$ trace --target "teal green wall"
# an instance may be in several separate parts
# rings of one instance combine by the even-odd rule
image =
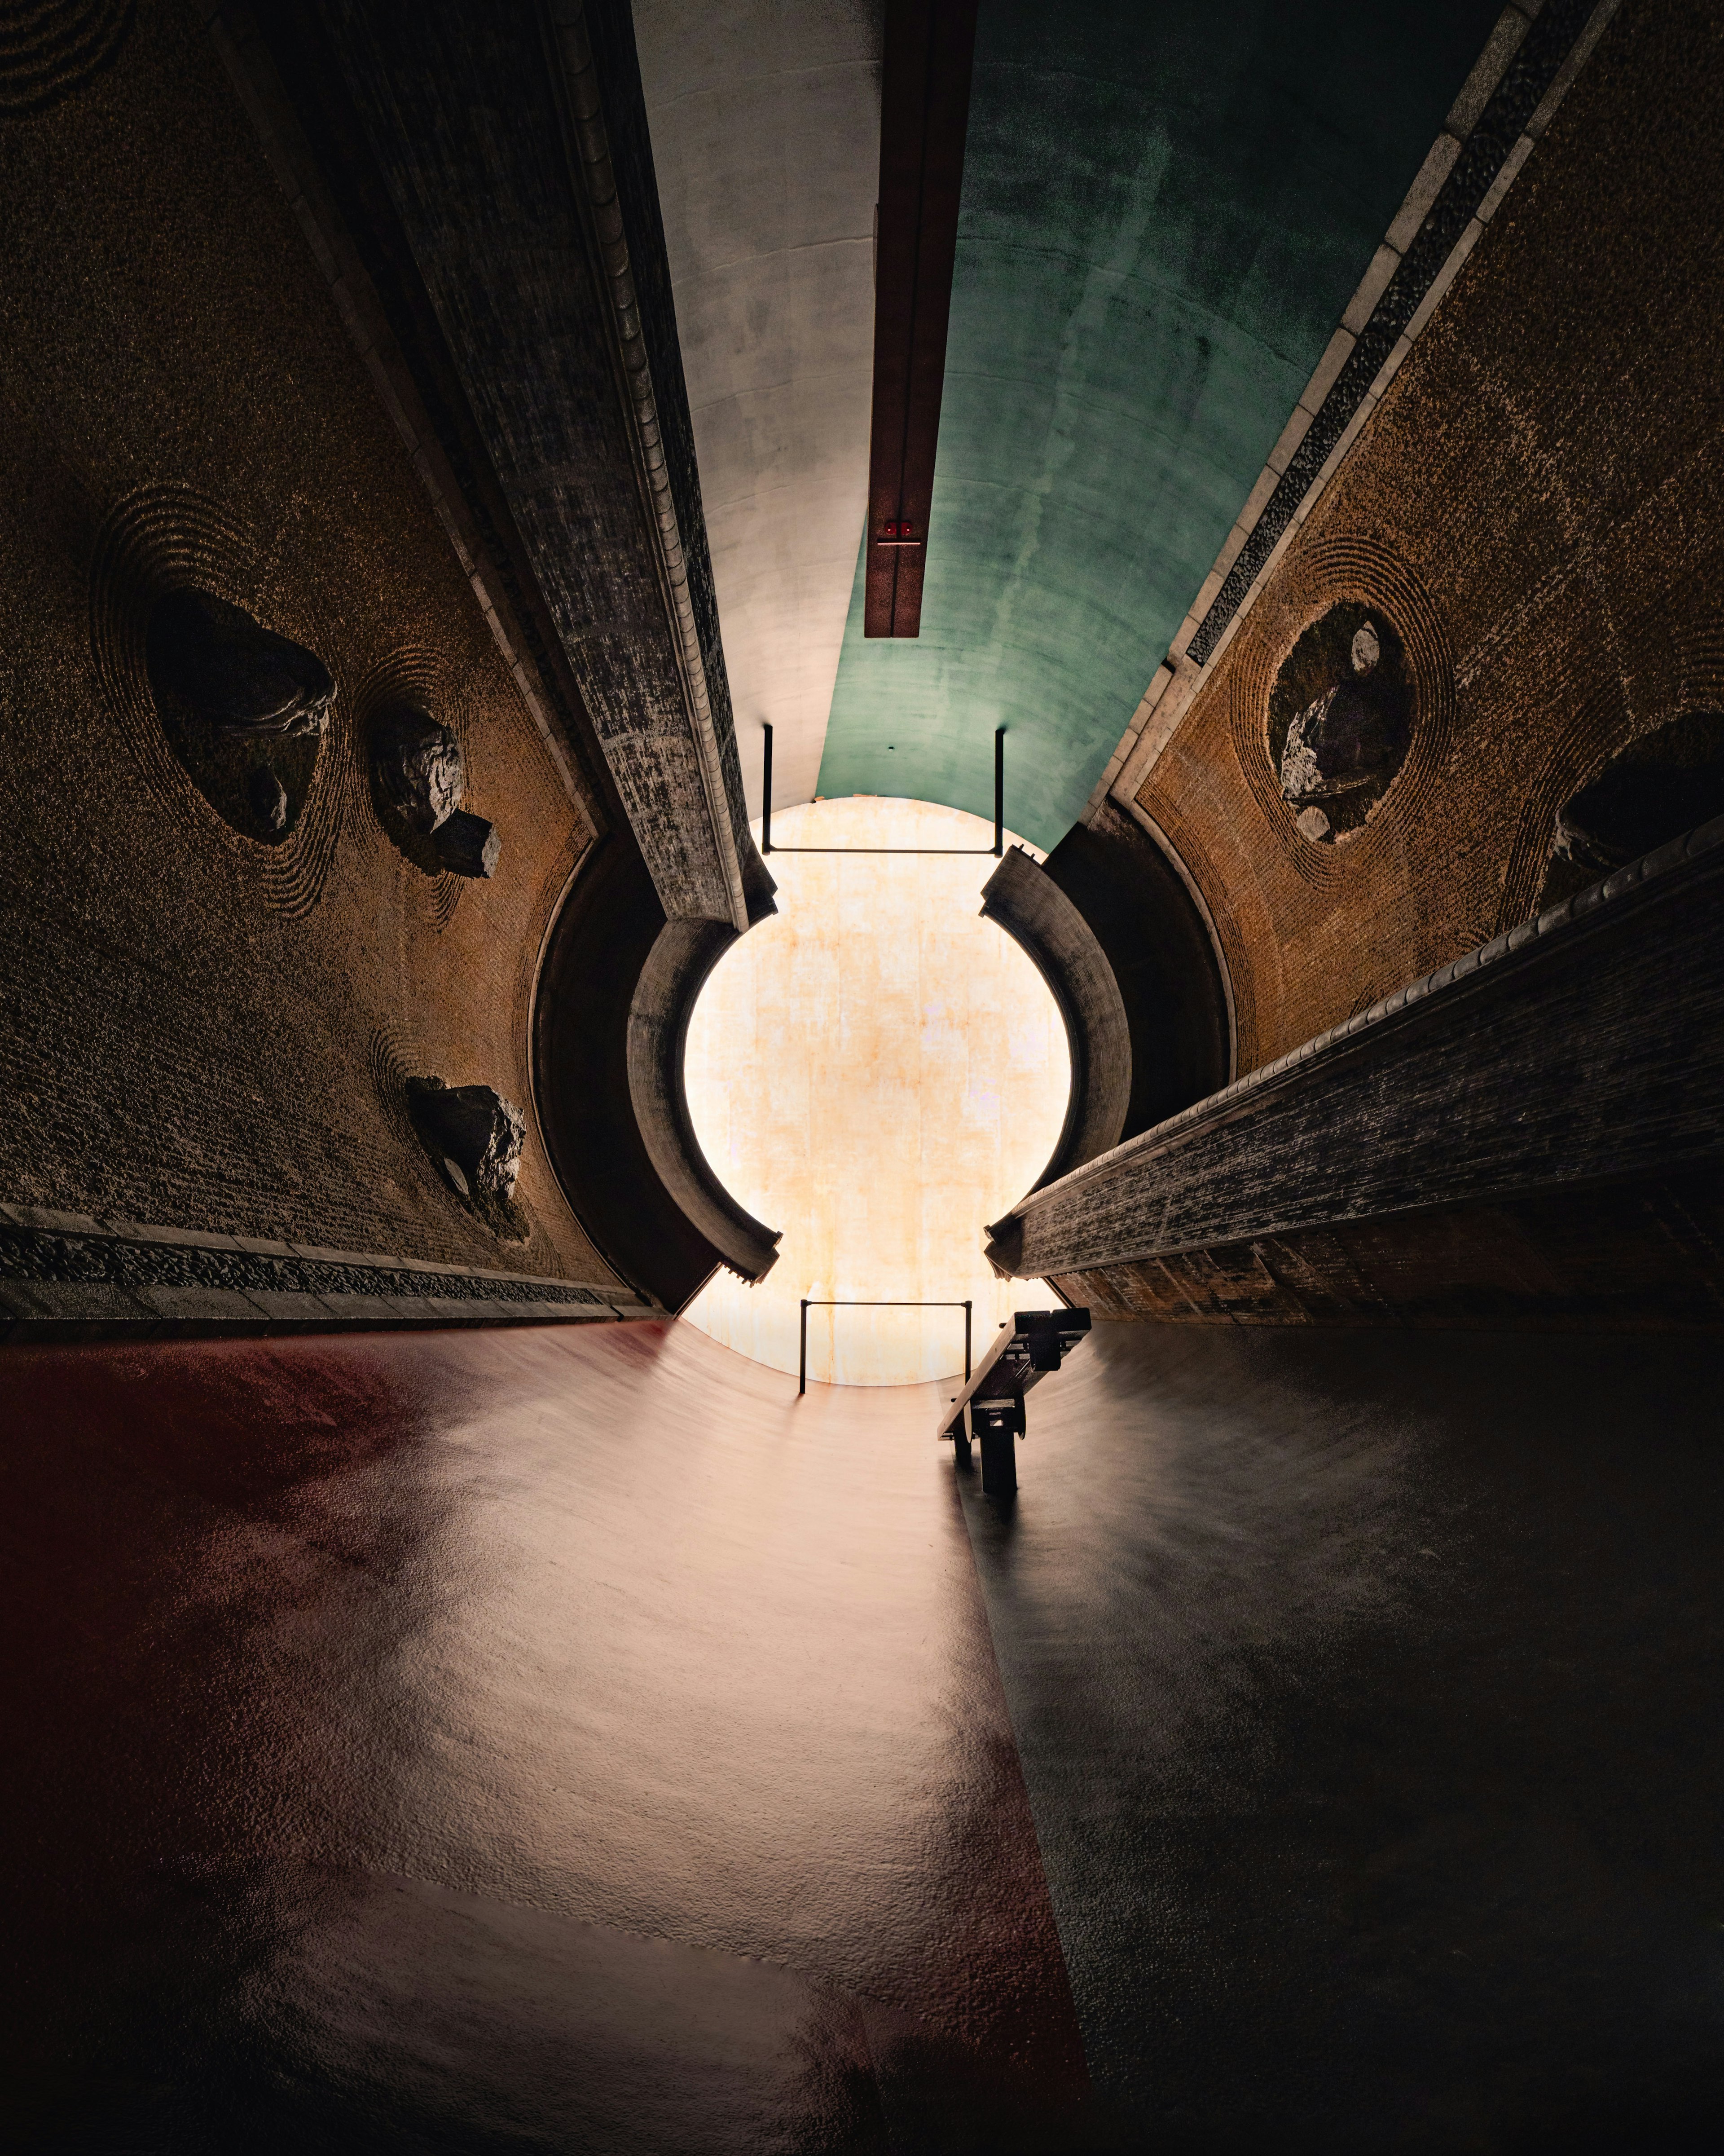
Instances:
[[[1008,726],[1008,823],[1049,848],[1075,821],[1192,601],[1489,32],[1496,4],[1224,0],[982,0],[921,629],[917,640],[865,640],[859,558],[818,791],[908,794],[991,815],[993,729]]]

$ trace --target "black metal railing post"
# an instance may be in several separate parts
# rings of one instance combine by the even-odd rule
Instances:
[[[993,855],[1003,859],[1004,773],[1004,747],[1006,728],[1001,726],[995,732],[995,803]]]
[[[764,855],[772,853],[771,828],[772,782],[773,730],[771,724],[764,724],[762,827],[762,851]]]
[[[799,1394],[805,1395],[807,1381],[807,1339],[808,1311],[812,1307],[870,1307],[962,1308],[965,1314],[965,1381],[971,1376],[972,1301],[895,1299],[801,1299],[800,1302]]]

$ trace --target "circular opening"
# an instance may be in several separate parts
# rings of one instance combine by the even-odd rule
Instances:
[[[751,1214],[783,1229],[777,1265],[757,1286],[720,1272],[685,1313],[712,1337],[779,1371],[798,1369],[800,1300],[844,1304],[808,1312],[810,1380],[885,1386],[954,1376],[963,1369],[962,1308],[870,1308],[862,1303],[971,1303],[976,1358],[1010,1312],[1055,1300],[1037,1283],[997,1281],[983,1256],[983,1227],[1021,1198],[1044,1169],[1060,1135],[1070,1087],[1070,1055],[1058,1006],[1031,961],[1000,928],[979,916],[979,892],[995,867],[991,823],[926,803],[853,796],[774,814],[772,857],[779,911],[727,951],[703,990],[690,1024],[684,1075],[695,1132],[714,1171]],[[794,854],[778,846],[977,848],[956,855]]]

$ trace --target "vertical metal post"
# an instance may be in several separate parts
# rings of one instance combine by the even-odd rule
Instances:
[[[762,849],[763,855],[772,852],[771,828],[772,782],[773,729],[769,723],[763,726],[764,747],[763,756],[762,833]]]
[[[988,1423],[980,1434],[983,1495],[1006,1499],[1014,1495],[1018,1486],[1014,1434],[1009,1427],[1002,1430],[994,1423]]]
[[[807,1375],[807,1333],[808,1301],[802,1298],[800,1307],[800,1368],[799,1394],[805,1395]]]
[[[1002,726],[995,730],[995,803],[993,855],[1003,858],[1004,773],[1003,768],[1005,728]]]
[[[972,1301],[967,1299],[963,1302],[965,1332],[964,1375],[967,1383],[971,1377],[972,1348]]]

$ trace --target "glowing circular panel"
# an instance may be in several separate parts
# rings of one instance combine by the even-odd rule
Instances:
[[[1070,1088],[1070,1058],[1058,1007],[1029,957],[978,911],[980,890],[997,865],[989,855],[939,858],[772,853],[779,911],[726,952],[697,1003],[688,1034],[685,1077],[694,1129],[714,1170],[745,1208],[783,1233],[777,1265],[756,1287],[720,1272],[689,1307],[688,1318],[712,1337],[768,1366],[795,1372],[800,1298],[973,1301],[977,1356],[1014,1306],[1040,1306],[1052,1298],[1029,1283],[997,1281],[982,1256],[983,1228],[1023,1195],[1048,1163],[1062,1127]],[[947,1377],[962,1369],[962,1310],[837,1308],[809,1311],[809,1378],[880,1386]],[[988,848],[992,824],[928,803],[854,796],[775,814],[774,846]]]

